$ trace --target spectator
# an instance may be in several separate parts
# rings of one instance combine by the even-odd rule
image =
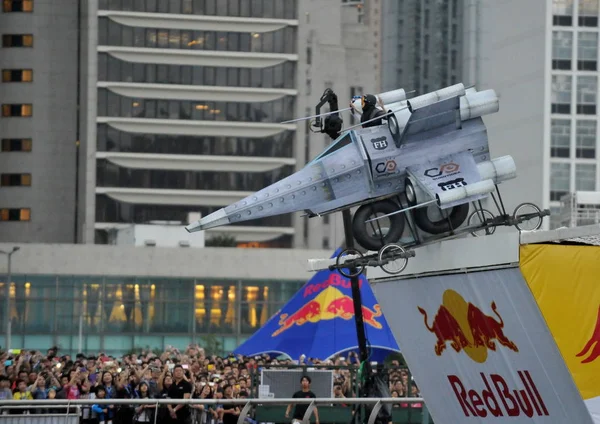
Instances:
[[[183,366],[178,364],[173,368],[173,382],[168,391],[169,398],[174,399],[190,399],[192,391],[192,386],[186,378],[185,379]],[[183,424],[187,423],[190,416],[190,410],[188,406],[181,404],[173,406],[168,404],[168,407],[172,423]]]
[[[311,378],[308,376],[303,376],[300,380],[302,389],[298,391],[293,394],[292,398],[316,398],[316,395],[310,390]],[[301,424],[305,413],[307,411],[309,404],[300,404],[295,406],[294,412],[292,418],[292,424]],[[318,410],[315,406],[313,412],[315,416],[315,420],[316,424],[319,424],[319,419]],[[289,415],[292,404],[289,404],[286,410],[285,417],[289,419]]]

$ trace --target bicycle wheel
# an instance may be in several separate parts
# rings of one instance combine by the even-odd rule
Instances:
[[[486,221],[493,220],[494,216],[492,212],[486,209],[474,211],[468,218],[468,226],[479,226],[483,227],[479,230],[476,230],[470,233],[475,237],[489,235],[494,234],[496,229],[495,225],[485,227]]]
[[[395,275],[399,274],[404,271],[406,267],[408,262],[408,258],[400,258],[402,257],[394,258],[399,254],[407,252],[402,246],[392,243],[390,243],[381,248],[378,255],[378,260],[380,264],[380,268],[385,272],[391,275]]]
[[[361,259],[364,257],[362,253],[355,249],[346,249],[339,254],[336,259],[336,266],[338,270],[344,277],[349,278],[355,277],[361,274],[366,266],[362,265],[355,266],[355,273],[351,272],[351,268],[344,268],[342,267],[345,262],[345,260],[342,261],[342,257],[351,255],[354,256],[358,256],[358,258],[354,258],[349,260],[357,259]]]
[[[537,230],[541,228],[543,222],[543,218],[541,215],[541,211],[539,207],[532,203],[525,202],[517,206],[513,214],[514,224],[517,229],[521,231],[533,231]],[[526,223],[528,225],[522,225]]]

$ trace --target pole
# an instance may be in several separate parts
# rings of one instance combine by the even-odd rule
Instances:
[[[4,254],[7,255],[8,262],[7,266],[6,285],[5,283],[6,291],[5,309],[6,331],[6,351],[10,350],[11,344],[11,331],[10,308],[10,289],[12,277],[11,272],[11,256],[21,248],[16,246],[7,252],[0,250],[0,254]]]
[[[5,313],[7,329],[6,330],[6,352],[9,352],[11,345],[11,332],[10,299],[10,291],[12,278],[11,271],[11,258],[13,251],[7,253],[8,265],[7,271],[6,288],[6,303],[5,308],[6,312]]]
[[[83,333],[83,305],[81,305],[82,310],[81,308],[79,319],[78,344],[78,353],[82,353],[83,351],[82,341]]]
[[[367,361],[368,357],[366,342],[366,337],[362,309],[362,302],[358,276],[356,276],[351,278],[351,286],[355,316],[355,320],[360,358],[361,363],[365,362],[364,369],[368,376],[370,373],[370,365]],[[352,229],[351,214],[349,209],[342,210],[346,249],[354,249],[354,239]],[[353,267],[349,270],[351,274],[355,274],[357,269]]]

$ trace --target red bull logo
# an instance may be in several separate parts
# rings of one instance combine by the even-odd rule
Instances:
[[[436,336],[437,340],[434,346],[435,355],[440,356],[447,347],[447,342],[457,352],[463,351],[475,362],[482,363],[487,360],[488,350],[496,351],[498,343],[518,353],[518,346],[504,335],[504,322],[497,310],[495,302],[491,302],[491,309],[498,319],[487,315],[479,308],[471,303],[467,303],[460,294],[452,290],[445,290],[442,303],[434,317],[431,325],[428,324],[428,314],[423,308],[417,307],[424,317],[424,322],[427,329]]]
[[[578,357],[582,357],[587,355],[587,357],[581,360],[581,363],[590,363],[595,361],[600,355],[600,306],[599,306],[597,318],[594,330],[591,336],[583,348],[576,356]]]
[[[281,314],[279,321],[279,327],[272,335],[272,337],[277,336],[295,325],[301,326],[309,322],[316,323],[320,321],[341,318],[345,320],[349,320],[355,315],[355,311],[352,297],[345,295],[338,289],[330,285],[316,297],[305,304],[295,312],[291,314]],[[362,305],[363,322],[377,329],[383,329],[382,325],[376,318],[382,316],[381,307],[377,304],[371,309]]]

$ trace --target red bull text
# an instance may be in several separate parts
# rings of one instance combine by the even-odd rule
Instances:
[[[541,395],[531,376],[529,371],[518,371],[520,383],[511,387],[501,375],[480,373],[485,389],[481,390],[466,386],[457,375],[448,375],[447,377],[458,402],[461,407],[465,417],[485,417],[489,416],[498,417],[506,416],[511,417],[524,416],[528,417],[539,416],[549,416],[549,412]]]
[[[331,273],[325,281],[308,285],[304,290],[303,297],[307,298],[306,297],[319,292],[331,286],[339,286],[347,289],[351,289],[351,281],[343,277],[337,273]],[[359,288],[361,288],[363,281],[359,279]]]

